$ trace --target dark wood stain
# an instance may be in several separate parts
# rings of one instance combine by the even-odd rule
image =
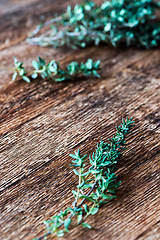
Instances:
[[[50,49],[26,45],[25,39],[29,31],[33,30],[39,22],[41,16],[51,17],[57,12],[61,13],[68,4],[73,4],[78,1],[34,0],[12,0],[0,2],[0,60],[2,65],[12,65],[12,57],[16,56],[30,68],[31,61],[39,55],[49,61],[53,58],[59,61],[63,66],[73,60],[83,61],[90,57],[96,60],[100,58],[102,62],[101,79],[80,78],[70,82],[57,83],[46,80],[38,79],[29,84],[22,81],[11,83],[11,73],[1,68],[0,87],[0,172],[1,176],[0,185],[0,207],[1,211],[0,218],[0,235],[2,240],[30,240],[34,237],[43,235],[43,225],[42,220],[49,218],[72,203],[72,197],[71,190],[76,187],[77,180],[70,166],[71,161],[69,154],[80,148],[83,153],[91,154],[100,140],[106,140],[114,134],[115,130],[114,126],[119,124],[122,118],[134,116],[136,123],[133,133],[128,135],[128,147],[119,161],[117,173],[122,183],[117,193],[117,198],[101,208],[99,213],[87,219],[93,228],[89,230],[78,227],[72,230],[64,239],[129,240],[160,240],[160,206],[159,202],[160,192],[159,170],[160,166],[160,97],[160,48],[147,51],[134,48],[124,49],[114,49],[108,46],[90,47],[75,51],[67,49]]]

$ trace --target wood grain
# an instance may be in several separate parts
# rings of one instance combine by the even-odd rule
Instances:
[[[69,154],[80,148],[83,153],[91,154],[100,140],[107,140],[115,131],[115,125],[118,125],[124,116],[134,117],[136,124],[132,134],[128,134],[128,147],[119,161],[117,174],[122,183],[117,193],[117,198],[101,208],[99,213],[88,219],[93,228],[89,230],[78,227],[70,232],[64,239],[129,240],[160,240],[160,183],[159,179],[160,167],[160,48],[148,51],[134,48],[124,49],[116,49],[106,46],[95,47],[91,46],[86,49],[76,51],[65,49],[50,49],[27,45],[24,40],[28,32],[34,29],[40,20],[40,16],[44,15],[48,18],[57,12],[61,12],[69,3],[73,4],[77,1],[72,1],[54,0],[32,0],[28,1],[10,0],[0,2],[0,57],[1,65],[12,65],[12,57],[16,56],[30,68],[31,61],[39,55],[49,61],[54,58],[64,65],[72,60],[83,61],[90,57],[95,60],[102,59],[101,79],[91,79],[80,78],[70,82],[59,83],[38,79],[29,84],[22,81],[15,83],[11,83],[11,72],[2,68],[0,82],[0,121],[1,125],[0,132],[0,172],[1,176],[0,183],[0,227],[0,235],[2,240],[22,239],[29,240],[44,233],[42,220],[47,219],[67,206],[71,204],[72,200],[71,190],[76,186],[77,180],[70,166],[71,161]]]

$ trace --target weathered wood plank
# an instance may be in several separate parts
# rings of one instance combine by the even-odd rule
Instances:
[[[120,160],[118,174],[122,183],[117,194],[117,198],[102,208],[96,216],[90,217],[89,221],[93,227],[92,231],[79,227],[71,231],[64,239],[99,239],[126,240],[159,239],[159,230],[160,212],[159,197],[160,193],[159,172],[160,149],[159,145],[160,135],[160,88],[159,71],[160,53],[159,49],[149,51],[133,49],[114,49],[104,46],[96,48],[92,47],[80,51],[47,49],[28,46],[23,40],[30,29],[37,24],[41,15],[52,16],[53,12],[59,12],[68,4],[76,1],[53,1],[49,0],[43,1],[6,1],[1,3],[0,21],[6,23],[0,27],[2,34],[0,38],[1,46],[0,59],[2,64],[11,65],[14,54],[29,67],[31,61],[39,55],[48,60],[54,58],[64,64],[75,59],[79,61],[92,57],[94,59],[102,58],[102,79],[78,79],[74,81],[57,84],[49,81],[37,80],[28,85],[24,82],[10,83],[11,78],[7,70],[3,70],[0,80],[1,85],[0,96],[0,121],[1,125],[0,132],[0,171],[1,175],[0,188],[0,204],[1,208],[0,223],[1,239],[31,239],[37,235],[43,234],[43,227],[42,220],[48,218],[72,202],[71,190],[76,186],[76,178],[73,174],[70,166],[71,160],[68,155],[78,148],[89,154],[93,152],[98,141],[108,139],[114,132],[114,126],[120,123],[122,117],[129,116],[134,116],[137,125],[133,131],[128,137],[128,149]],[[7,38],[11,28],[14,32],[7,44],[3,44],[4,39]],[[28,17],[33,20],[24,30]],[[12,24],[11,17],[16,15],[16,25]]]

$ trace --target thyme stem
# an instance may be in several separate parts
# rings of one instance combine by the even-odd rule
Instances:
[[[62,237],[66,231],[67,232],[74,227],[81,224],[85,227],[92,228],[88,223],[84,222],[89,215],[93,215],[97,213],[101,204],[103,204],[114,198],[115,198],[115,192],[118,187],[120,183],[117,180],[115,173],[115,167],[118,159],[125,144],[125,136],[134,125],[132,119],[127,119],[125,122],[124,118],[121,126],[117,127],[117,131],[115,135],[111,140],[110,138],[108,143],[101,142],[97,146],[96,152],[89,159],[91,165],[86,173],[83,166],[85,166],[84,162],[88,155],[82,156],[79,150],[73,154],[69,155],[75,160],[72,161],[74,166],[79,168],[79,171],[73,169],[75,174],[79,177],[77,191],[73,190],[72,191],[75,200],[73,203],[73,208],[69,207],[62,211],[58,214],[54,216],[49,220],[43,222],[46,224],[48,232],[39,239],[40,240],[52,233],[58,235],[56,236]],[[77,218],[77,224],[71,224],[73,220]],[[82,199],[80,203],[78,205],[78,200]],[[82,189],[87,189],[83,193]],[[88,178],[89,174],[91,175],[91,178]],[[88,204],[84,202],[92,203],[93,204]]]
[[[88,196],[92,193],[96,186],[98,182],[98,179],[94,184],[93,186],[86,195],[87,196]],[[85,197],[78,206],[77,208],[79,208],[83,205],[86,200]]]
[[[47,233],[40,237],[35,240],[43,240],[43,239],[53,233],[50,231],[47,232]],[[86,195],[87,196],[89,196],[93,191],[94,190],[97,183],[96,181],[93,186],[90,190]],[[79,205],[76,207],[79,208],[82,206],[86,199],[83,199]],[[76,215],[70,214],[68,218],[71,219]],[[63,223],[59,226],[60,228],[63,224]],[[80,224],[79,222],[78,226]]]
[[[45,79],[47,78],[53,80],[57,82],[59,82],[76,78],[78,76],[87,76],[100,77],[100,76],[97,71],[99,68],[100,62],[99,60],[94,62],[93,61],[92,59],[88,59],[85,63],[80,62],[82,63],[78,64],[77,62],[72,62],[66,66],[66,69],[64,70],[60,68],[59,63],[56,63],[54,59],[47,64],[46,63],[42,58],[38,57],[38,61],[33,60],[32,63],[34,70],[28,71],[23,67],[23,63],[22,62],[18,62],[16,58],[15,57],[14,63],[15,65],[13,77],[12,76],[13,81],[17,79],[21,78],[25,81],[30,82],[32,78],[33,79],[37,78],[39,76]]]
[[[152,0],[125,0],[121,1],[113,0],[109,1],[109,0],[104,1],[101,5],[97,5],[92,1],[86,0],[81,4],[76,4],[73,9],[69,5],[66,12],[60,16],[52,19],[39,27],[33,33],[27,40],[29,44],[45,46],[51,46],[55,47],[66,46],[70,47],[74,49],[78,47],[84,47],[91,43],[98,45],[103,42],[114,46],[115,47],[124,43],[126,46],[135,45],[139,47],[150,48],[160,45],[160,25],[155,11],[160,10],[160,3]],[[42,28],[50,25],[51,29],[52,30],[39,34],[39,37],[34,37]]]

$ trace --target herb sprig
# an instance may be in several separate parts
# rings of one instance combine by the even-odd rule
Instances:
[[[125,149],[126,142],[125,139],[130,130],[134,126],[132,118],[124,120],[120,126],[116,127],[117,131],[115,135],[106,143],[102,141],[98,144],[95,153],[91,156],[89,156],[89,161],[90,165],[86,171],[85,163],[87,159],[87,155],[82,155],[79,150],[74,153],[70,155],[73,159],[72,163],[74,173],[78,178],[78,182],[77,189],[72,191],[74,200],[71,207],[66,208],[49,220],[43,222],[46,226],[47,233],[43,236],[38,239],[42,239],[51,234],[56,235],[59,237],[63,237],[65,233],[75,226],[80,225],[87,228],[91,228],[91,226],[86,222],[86,218],[90,215],[94,215],[98,212],[101,205],[108,202],[116,197],[116,191],[120,183],[117,179],[117,177],[115,174],[116,169],[116,165],[121,154],[121,150]]]
[[[52,19],[44,24],[40,24],[32,34],[28,37],[27,42],[31,44],[45,46],[51,46],[55,47],[66,46],[74,48],[83,47],[91,43],[98,45],[102,42],[113,45],[115,47],[122,44],[127,46],[134,45],[140,47],[151,48],[160,44],[160,24],[156,16],[156,10],[160,10],[160,3],[152,0],[117,0],[105,1],[100,5],[96,5],[93,1],[85,0],[81,5],[76,4],[73,9],[69,5],[66,12],[60,16]],[[50,26],[50,30],[46,31],[38,36],[36,36],[39,31],[47,26]]]
[[[54,60],[50,61],[47,65],[45,61],[45,60],[40,57],[38,57],[38,61],[33,60],[32,63],[34,70],[30,71],[27,71],[24,67],[22,62],[18,62],[16,57],[15,59],[14,57],[14,65],[15,63],[14,73],[12,77],[13,82],[14,81],[18,78],[20,78],[29,83],[31,79],[35,79],[39,76],[40,76],[45,79],[45,78],[53,80],[57,82],[74,79],[75,78],[79,76],[87,76],[100,77],[100,76],[97,71],[99,68],[100,64],[100,60],[93,62],[93,60],[89,59],[84,63],[81,62],[80,64],[74,61],[67,65],[65,70],[61,70],[59,63]]]

